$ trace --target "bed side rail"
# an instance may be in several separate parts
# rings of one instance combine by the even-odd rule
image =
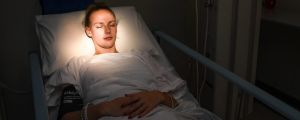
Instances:
[[[219,74],[237,86],[241,89],[252,95],[259,100],[282,115],[291,120],[299,120],[300,118],[300,112],[295,109],[284,102],[280,100],[261,89],[241,78],[237,75],[233,73],[221,66],[212,61],[195,51],[185,45],[181,43],[177,40],[166,34],[160,31],[156,31],[153,33],[163,40],[173,45],[177,48],[179,49],[199,62],[205,65],[209,68],[215,72]]]
[[[41,70],[40,61],[39,57],[37,53],[31,53],[29,54],[30,64],[31,75],[32,85],[32,90],[34,106],[35,118],[35,120],[47,120],[48,118],[48,111],[45,98],[44,91],[44,87],[43,83]]]

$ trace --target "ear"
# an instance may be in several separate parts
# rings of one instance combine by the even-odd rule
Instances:
[[[85,32],[88,37],[91,38],[92,36],[91,28],[89,27],[85,27]]]

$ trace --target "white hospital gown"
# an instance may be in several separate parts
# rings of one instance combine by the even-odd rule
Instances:
[[[123,95],[147,90],[158,90],[171,93],[179,103],[179,106],[174,109],[169,108],[163,105],[160,105],[146,115],[143,119],[148,120],[166,119],[179,120],[198,120],[202,119],[207,120],[212,119],[218,119],[217,117],[201,107],[197,102],[193,96],[189,93],[184,80],[180,79],[171,67],[166,64],[162,64],[159,56],[155,54],[149,54],[149,52],[136,52],[120,53],[110,53],[73,59],[68,63],[66,67],[54,73],[46,83],[46,94],[48,102],[48,106],[58,106],[59,96],[55,93],[59,93],[61,86],[68,84],[73,84],[83,98],[84,104],[91,103],[96,104],[105,101],[113,100],[118,97],[125,96]],[[127,119],[127,117],[104,117],[100,120],[120,120]]]

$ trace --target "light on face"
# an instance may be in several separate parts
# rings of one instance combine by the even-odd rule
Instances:
[[[58,43],[60,47],[59,48],[58,52],[61,52],[62,55],[68,57],[65,59],[70,59],[71,57],[75,57],[87,55],[92,55],[96,52],[95,51],[94,45],[92,39],[88,37],[85,33],[84,26],[83,28],[81,24],[79,25],[77,24],[81,22],[75,23],[71,25],[69,20],[66,25],[61,29],[59,29],[65,32],[58,31],[58,33],[64,33],[60,35],[57,35],[61,37],[65,40],[61,40],[64,41]],[[126,15],[126,17],[124,16],[117,20],[117,30],[116,43],[115,43],[117,51],[122,52],[124,52],[129,51],[138,47],[139,48],[144,48],[150,45],[151,40],[149,40],[148,41],[149,37],[144,35],[147,33],[144,33],[143,26],[138,22],[134,20],[131,19],[135,18],[129,15]]]

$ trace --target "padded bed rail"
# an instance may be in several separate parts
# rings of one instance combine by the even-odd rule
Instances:
[[[281,114],[287,118],[291,120],[299,120],[300,118],[300,112],[295,109],[284,102],[280,100],[261,89],[241,78],[237,75],[233,73],[221,66],[212,61],[195,51],[185,45],[181,43],[177,40],[166,34],[160,31],[154,31],[154,34],[163,40],[173,45],[177,48],[179,49],[199,62],[205,65],[209,68],[215,72],[219,74],[231,82],[236,85],[241,89],[247,92],[268,106]]]
[[[31,72],[32,88],[33,94],[34,110],[35,116],[35,120],[48,120],[48,111],[45,98],[44,91],[44,87],[42,78],[42,74],[41,70],[40,61],[39,57],[37,53],[30,53],[29,55]]]

